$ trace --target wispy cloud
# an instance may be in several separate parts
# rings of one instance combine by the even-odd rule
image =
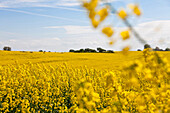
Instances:
[[[14,39],[12,38],[5,41],[0,42],[0,45],[1,49],[4,45],[8,45],[12,47],[13,49],[18,50],[34,50],[38,51],[40,49],[54,51],[67,51],[72,48],[74,49],[87,48],[85,47],[93,48],[102,47],[106,49],[121,50],[125,45],[129,45],[133,48],[130,50],[137,50],[138,48],[143,49],[143,45],[133,36],[128,40],[126,41],[122,41],[121,38],[117,38],[117,42],[112,46],[109,46],[107,42],[109,41],[105,36],[98,33],[93,30],[92,30],[90,26],[50,26],[52,27],[47,27],[45,28],[65,29],[68,34],[64,37],[60,38],[61,37],[42,38],[36,39],[30,38],[32,37],[25,39]],[[170,28],[170,21],[166,20],[168,21],[154,21],[141,24],[140,24],[134,28],[141,34],[141,35],[152,47],[156,47],[157,46],[164,49],[168,47],[169,47],[170,43],[169,36],[170,36],[170,32],[168,31]],[[122,30],[122,28],[115,28],[116,31]],[[87,32],[83,30],[88,29]],[[114,38],[117,37],[115,33]]]
[[[60,6],[69,7],[80,6],[82,2],[80,1],[82,0],[2,0],[4,1],[0,1],[0,7],[16,8],[19,7],[41,7],[39,6],[43,7],[41,6],[45,7],[48,6],[53,7]],[[112,3],[110,2],[121,1],[119,0],[107,0],[107,2]],[[101,2],[105,3],[106,1],[104,0]]]
[[[28,7],[41,7],[54,8],[67,10],[74,11],[82,12],[86,12],[87,11],[80,8],[82,2],[79,1],[81,0],[49,0],[51,1],[47,0],[6,0],[4,1],[0,1],[0,8],[13,8]],[[111,2],[116,1],[118,0],[110,0],[107,2]],[[75,8],[74,6],[79,6]]]
[[[39,39],[20,39],[14,40],[16,39],[10,39],[3,41],[0,42],[0,47],[3,48],[3,46],[8,46],[12,47],[12,50],[32,50],[37,51],[41,49],[46,50],[51,50],[56,51],[56,47],[59,46],[60,46],[61,40],[58,38],[43,38]]]
[[[61,0],[57,3],[55,4],[58,6],[76,6],[80,5],[80,1],[76,0]]]
[[[73,45],[74,48],[79,46],[80,47],[78,48],[87,46],[85,47],[90,47],[101,46],[105,48],[109,48],[109,46],[107,46],[107,42],[110,41],[106,39],[104,35],[100,34],[100,30],[95,31],[89,26],[49,26],[43,28],[54,29],[65,29],[67,36],[65,37],[70,37],[66,42],[74,43],[75,45],[75,42],[78,46],[75,46]],[[170,35],[170,31],[169,33],[170,25],[170,21],[168,20],[164,21],[153,21],[140,24],[135,27],[134,27],[137,31],[142,37],[144,39],[153,47],[159,46],[159,47],[164,49],[170,45],[170,39],[169,41]],[[115,32],[113,39],[117,40],[117,42],[110,48],[114,48],[116,50],[122,50],[120,49],[129,44],[132,48],[132,50],[137,50],[137,48],[143,49],[143,44],[142,44],[132,35],[130,39],[126,41],[123,41],[120,37],[119,33],[123,30],[127,29],[122,27],[116,27],[118,28],[114,28]],[[93,43],[94,45],[92,46],[91,44]]]
[[[158,20],[160,21],[155,21],[147,22],[140,24],[136,27],[137,31],[138,32],[139,32],[142,37],[149,43],[154,47],[155,46],[159,46],[164,48],[166,47],[170,47],[170,31],[169,33],[170,25],[170,20]]]
[[[67,10],[74,11],[83,12],[87,12],[85,10],[73,8],[67,7],[55,6],[46,6],[44,7],[54,8]]]
[[[51,1],[47,0],[3,0],[5,1],[0,1],[0,6],[3,6],[11,8],[11,7],[15,8],[13,7],[32,7],[32,6],[34,7],[39,5],[40,7],[40,5],[43,6],[41,5],[56,6],[76,6],[80,5],[79,1],[77,0],[49,0]]]
[[[66,34],[71,35],[87,34],[94,33],[94,29],[90,26],[79,26],[71,25],[68,25],[64,26],[52,26],[44,27],[42,28],[51,29],[64,29],[66,32]]]
[[[86,21],[84,21],[72,19],[60,17],[48,15],[35,13],[25,11],[12,9],[2,8],[4,9],[0,9],[1,10],[9,11],[13,12],[22,13],[30,15],[40,16],[49,18],[58,19],[70,21],[77,22],[89,23]]]

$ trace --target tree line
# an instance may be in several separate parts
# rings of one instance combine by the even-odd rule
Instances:
[[[88,48],[76,50],[72,49],[69,50],[69,52],[80,53],[114,53],[114,51],[112,50],[106,50],[100,47],[98,47],[97,50]],[[145,44],[144,47],[144,49],[149,48],[150,48],[154,51],[170,51],[170,48],[162,49],[158,47],[152,48],[151,47],[149,44]],[[4,46],[3,49],[5,51],[11,51],[11,47],[7,46]],[[38,51],[40,52],[44,52],[45,54],[46,51],[40,50]],[[143,51],[141,49],[137,49],[137,51]],[[52,52],[50,51],[48,51],[48,52]]]
[[[145,44],[144,47],[144,49],[149,48],[150,48],[154,51],[170,51],[170,48],[162,49],[158,47],[152,48],[151,47],[149,44]]]
[[[106,50],[100,47],[98,47],[97,50],[88,48],[76,50],[72,49],[69,50],[69,52],[80,53],[114,53],[114,51],[112,50]]]

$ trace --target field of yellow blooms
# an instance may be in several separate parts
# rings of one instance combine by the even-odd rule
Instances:
[[[130,52],[126,55],[124,55],[120,52],[112,53],[58,53],[24,52],[16,52],[0,51],[0,112],[8,112],[27,113],[31,112],[36,113],[41,113],[45,112],[54,113],[70,112],[77,113],[86,113],[90,112],[95,113],[115,113],[119,112],[142,113],[148,112],[149,113],[169,113],[170,111],[170,52],[151,52],[147,49],[142,52]]]

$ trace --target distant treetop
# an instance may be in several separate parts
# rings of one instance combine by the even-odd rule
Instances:
[[[11,51],[11,47],[6,46],[2,49],[5,51]]]

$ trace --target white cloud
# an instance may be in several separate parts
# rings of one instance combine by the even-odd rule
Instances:
[[[124,46],[129,45],[131,46],[132,50],[137,50],[138,48],[143,49],[143,45],[133,36],[128,40],[126,41],[122,41],[119,35],[118,35],[120,31],[124,29],[125,28],[114,28],[117,33],[113,36],[117,41],[113,46],[109,46],[108,43],[109,42],[108,38],[101,34],[99,29],[98,28],[95,32],[90,26],[48,26],[50,27],[45,27],[46,29],[49,28],[58,29],[64,29],[66,34],[62,37],[41,38],[37,39],[30,38],[24,39],[21,38],[17,40],[13,36],[12,38],[5,41],[1,41],[0,46],[1,48],[6,45],[10,46],[16,50],[37,50],[42,49],[48,51],[48,50],[53,51],[67,51],[72,48],[74,49],[87,48],[85,47],[93,48],[102,47],[107,49],[120,50],[124,47]],[[157,46],[163,49],[170,46],[170,31],[169,33],[170,25],[170,20],[165,21],[161,20],[163,21],[154,21],[140,24],[135,27],[137,31],[151,46],[155,48]]]
[[[55,6],[45,5],[47,6],[41,6],[43,7],[47,7],[60,9],[68,10],[81,12],[86,12],[86,10],[84,10],[73,8],[67,7]]]
[[[0,8],[6,8],[7,6],[3,4],[0,4]]]
[[[83,45],[87,45],[86,47],[92,46],[93,44],[97,46],[103,46],[107,48],[112,48],[117,50],[121,50],[124,46],[129,45],[131,46],[132,50],[137,50],[138,48],[143,49],[143,44],[139,42],[140,41],[136,39],[132,33],[132,37],[128,40],[127,41],[123,41],[119,35],[120,31],[125,30],[127,29],[122,27],[116,28],[114,28],[115,32],[113,38],[118,41],[112,46],[107,46],[107,42],[109,41],[104,35],[99,32],[102,30],[97,29],[97,31],[95,31],[89,26],[48,26],[50,27],[45,27],[43,28],[60,29],[65,29],[67,36],[68,37],[74,37],[75,38],[70,38],[70,41],[69,39],[65,42],[71,43],[76,42],[76,44],[80,47]],[[164,49],[170,46],[170,31],[169,33],[170,25],[170,20],[164,20],[160,21],[153,21],[140,24],[135,27],[134,27],[144,40],[154,48],[157,46]]]
[[[21,13],[31,15],[44,17],[57,19],[69,21],[77,22],[88,23],[87,21],[76,20],[68,18],[60,17],[48,15],[44,14],[34,13],[26,11],[19,10],[11,9],[0,9],[1,10],[3,10],[13,12]]]
[[[43,28],[54,29],[64,29],[66,32],[66,34],[71,35],[83,34],[87,34],[94,33],[94,29],[90,26],[79,26],[69,25],[67,26],[51,26],[45,27]]]
[[[153,21],[140,24],[136,27],[137,30],[140,34],[147,42],[153,46],[153,47],[158,46],[163,48],[168,47],[170,46],[170,31],[169,33],[170,25],[170,20],[161,20],[159,21]]]
[[[24,7],[37,6],[35,5],[40,6],[46,5],[51,6],[77,6],[81,4],[77,1],[79,0],[49,0],[51,1],[47,0],[3,0],[5,1],[0,1],[0,6],[11,7]]]
[[[59,46],[61,41],[60,38],[46,38],[36,39],[32,39],[26,38],[28,39],[16,39],[18,40],[11,39],[3,41],[1,41],[0,46],[2,49],[4,45],[5,46],[9,46],[12,47],[13,50],[29,50],[27,51],[32,50],[37,51],[41,49],[45,50],[49,51],[47,50],[51,50],[55,51],[57,48],[57,46]]]
[[[79,2],[67,1],[63,2],[60,2],[55,4],[55,5],[60,6],[79,6],[81,4]]]
[[[16,42],[16,40],[14,39],[10,39],[9,42]]]
[[[60,6],[69,7],[80,6],[83,0],[4,0],[0,1],[0,7],[16,8],[17,7],[53,7]],[[121,0],[109,0],[106,2],[112,2],[119,1]],[[105,0],[102,1],[105,2]]]
[[[18,3],[23,2],[29,2],[27,3],[31,2],[35,3],[36,2],[40,2],[45,0],[18,0],[15,2],[20,2]]]

